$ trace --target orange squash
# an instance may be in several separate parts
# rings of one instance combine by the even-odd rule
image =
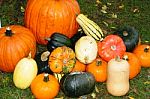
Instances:
[[[78,71],[82,72],[85,71],[86,67],[86,65],[82,63],[78,60],[77,59],[74,67],[72,71],[73,72],[78,72],[76,71],[80,72]]]
[[[51,36],[54,32],[58,32],[63,34],[69,37],[69,38],[73,36],[77,31],[79,26],[77,22],[76,21],[76,17],[80,12],[80,8],[78,3],[77,0],[29,0],[27,3],[26,9],[25,12],[25,18],[24,23],[25,21],[25,26],[31,30],[35,36],[38,43],[41,44],[47,44],[47,41],[44,39]]]
[[[130,66],[129,67],[129,72],[130,70],[129,74],[129,78],[132,79],[137,76],[140,72],[141,68],[141,64],[137,56],[133,53],[129,52],[125,52],[124,56],[123,57],[124,60],[127,60]]]
[[[36,51],[36,41],[34,36],[30,30],[22,26],[16,25],[11,25],[9,26],[0,28],[0,70],[6,72],[13,72],[17,63],[19,62],[19,60],[29,55],[30,51],[33,59],[34,58]]]
[[[32,81],[31,86],[31,90],[36,99],[53,99],[59,92],[59,83],[57,79],[52,75],[46,73],[45,75],[44,73],[42,74],[37,75],[35,79]]]
[[[135,48],[133,52],[139,59],[141,63],[141,66],[144,67],[150,67],[150,45],[142,44],[144,45],[139,45]]]
[[[63,47],[58,47],[52,51],[52,52],[49,57],[49,65],[51,70],[56,73],[67,73],[71,72],[73,68],[75,65],[76,60],[74,51],[70,48],[65,46],[61,46]]]
[[[96,58],[93,62],[87,65],[86,70],[88,72],[92,73],[94,76],[97,82],[102,82],[106,81],[107,77],[107,62],[103,60],[100,58]]]

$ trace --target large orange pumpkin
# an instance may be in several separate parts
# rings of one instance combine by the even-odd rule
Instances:
[[[133,53],[135,53],[135,54],[139,59],[141,62],[141,66],[144,67],[150,67],[150,45],[142,44],[144,45],[139,45],[134,49]]]
[[[16,25],[12,25],[7,27],[2,27],[0,30],[0,70],[2,71],[9,72],[13,72],[18,61],[24,57],[29,55],[29,52],[31,52],[32,58],[35,56],[36,50],[36,41],[34,36],[30,30],[22,26]]]
[[[71,72],[75,65],[76,60],[74,51],[70,48],[65,46],[61,46],[63,47],[58,47],[52,51],[52,52],[49,57],[49,63],[48,63],[50,67],[51,70],[56,73],[67,73]]]
[[[78,28],[79,25],[77,24],[76,19],[77,14],[81,13],[80,12],[80,8],[77,1],[75,0],[29,0],[26,7],[25,14],[25,26],[30,29],[31,29],[35,36],[38,43],[42,44],[46,44],[48,42],[44,39],[51,36],[54,32],[58,32],[64,34],[69,37],[71,37],[77,32]]]
[[[131,79],[135,77],[139,74],[141,69],[141,65],[140,61],[137,56],[133,53],[129,52],[125,52],[124,56],[123,57],[124,60],[127,60],[130,66],[129,67],[130,73],[129,71],[130,75],[129,73],[129,78]]]
[[[87,65],[86,70],[88,72],[92,73],[94,76],[97,82],[102,82],[106,81],[107,77],[107,62],[98,57],[99,58],[97,58],[91,63]]]

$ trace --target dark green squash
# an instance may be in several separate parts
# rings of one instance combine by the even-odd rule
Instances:
[[[86,35],[82,29],[78,29],[78,32],[70,38],[70,39],[72,43],[72,49],[74,49],[75,45],[75,44],[82,36],[86,36]]]
[[[122,27],[115,31],[114,34],[118,35],[119,36],[122,38],[126,46],[126,51],[128,52],[132,52],[137,45],[138,45],[139,41],[139,34],[135,28],[130,26],[125,26],[123,27]]]
[[[65,75],[61,78],[60,83],[60,87],[62,91],[63,91],[66,96],[71,97],[77,97],[88,94],[92,93],[93,89],[94,91],[95,85],[95,79],[93,75],[91,73],[87,72],[72,72],[72,73]]]
[[[52,34],[50,38],[47,38],[48,42],[47,47],[48,51],[52,52],[55,48],[63,46],[72,47],[72,44],[70,39],[66,36],[60,33],[55,32],[55,33]]]
[[[53,73],[50,69],[48,63],[49,58],[48,60],[50,53],[49,51],[45,51],[37,54],[36,53],[35,60],[36,61],[38,68],[38,74],[45,73],[53,74]]]

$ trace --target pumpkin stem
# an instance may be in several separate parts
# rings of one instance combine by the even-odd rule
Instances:
[[[32,58],[31,52],[30,50],[28,57],[29,59]]]
[[[127,31],[123,31],[123,36],[128,36],[128,32]]]
[[[50,56],[50,52],[48,51],[46,51],[42,53],[41,58],[42,61],[47,61],[48,59],[49,54]]]
[[[116,45],[112,45],[111,48],[113,51],[116,50]]]
[[[44,74],[44,79],[43,80],[44,82],[48,82],[49,80],[49,74],[47,73]]]
[[[98,59],[96,62],[96,66],[100,66],[102,63],[102,61]]]
[[[148,45],[145,49],[144,47],[144,52],[149,52],[149,47]]]
[[[11,27],[7,27],[6,30],[5,35],[8,36],[12,36],[13,34],[11,29],[9,28]]]

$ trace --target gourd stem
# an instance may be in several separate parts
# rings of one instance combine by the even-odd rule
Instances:
[[[115,59],[118,63],[119,62],[121,61],[120,56],[116,56]]]
[[[116,45],[112,45],[111,48],[113,51],[116,50]]]
[[[31,54],[32,54],[30,50],[28,57],[29,59],[33,57],[32,56]]]
[[[123,36],[128,36],[128,32],[127,31],[123,31]]]
[[[8,36],[12,36],[13,34],[11,29],[9,28],[11,27],[7,27],[6,30],[5,35]]]
[[[145,49],[144,47],[144,52],[149,52],[149,47],[148,45]]]
[[[45,38],[46,41],[51,41],[51,38]]]
[[[127,55],[124,55],[122,59],[128,61],[129,59]]]
[[[44,74],[44,79],[43,80],[44,82],[48,82],[49,80],[49,74],[47,73]]]

